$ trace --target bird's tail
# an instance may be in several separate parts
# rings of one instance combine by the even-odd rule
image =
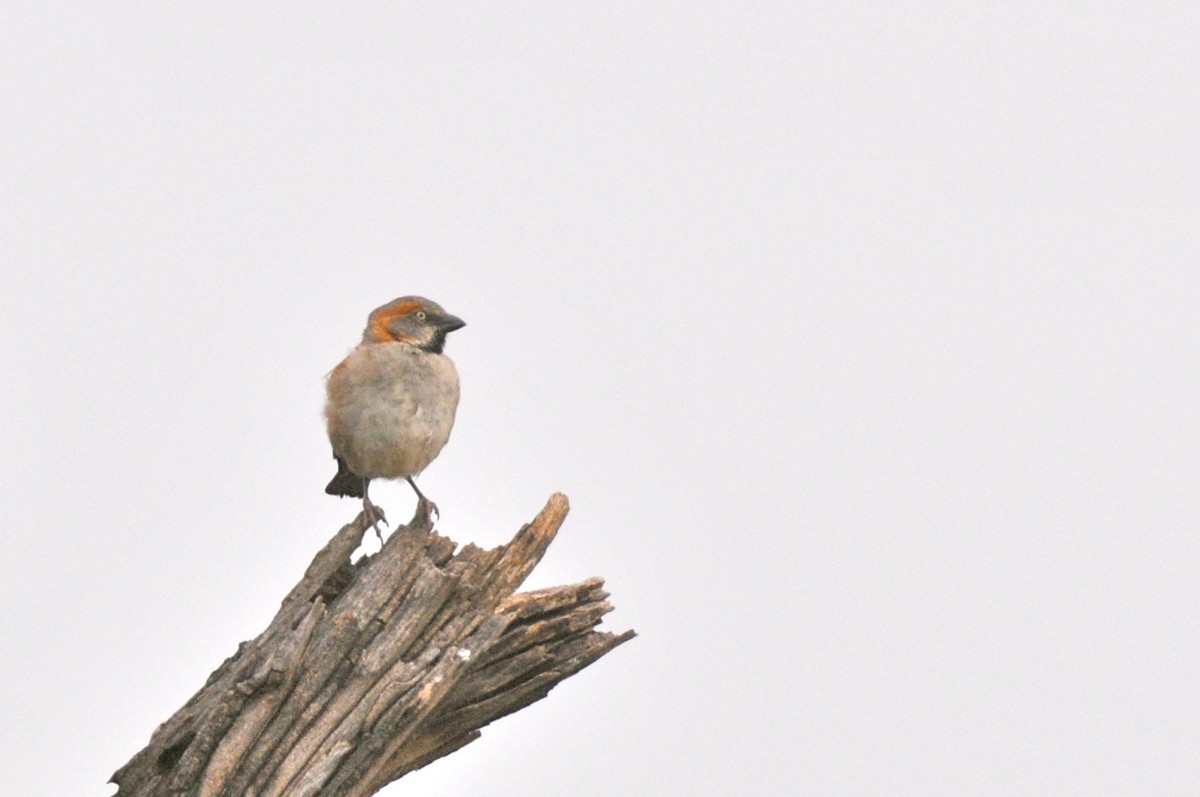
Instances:
[[[348,497],[362,498],[364,493],[363,478],[352,472],[341,458],[335,455],[338,465],[337,473],[325,488],[326,494]]]

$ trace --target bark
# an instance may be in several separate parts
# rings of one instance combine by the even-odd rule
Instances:
[[[515,593],[554,538],[568,510],[566,497],[555,493],[538,516],[505,545],[486,551],[469,544],[456,552],[456,543],[434,532],[429,518],[419,516],[390,535],[378,553],[350,562],[372,520],[365,512],[339,531],[315,557],[270,624],[256,639],[241,644],[188,702],[154,732],[148,745],[113,775],[118,797],[177,795],[201,797],[370,796],[390,782],[477,739],[483,726],[545,697],[552,687],[635,635],[631,630],[618,635],[593,630],[611,608],[601,578],[525,593]]]

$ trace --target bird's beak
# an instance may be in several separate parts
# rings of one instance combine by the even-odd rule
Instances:
[[[463,327],[466,325],[464,321],[457,317],[452,315],[446,314],[437,322],[437,328],[441,331],[446,333],[454,331]]]

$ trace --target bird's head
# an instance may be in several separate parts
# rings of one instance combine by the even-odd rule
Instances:
[[[440,305],[422,297],[406,296],[394,300],[376,309],[370,314],[363,338],[363,343],[384,343],[395,342],[406,343],[434,353],[441,353],[448,333],[465,326],[465,322],[453,315],[446,313]]]

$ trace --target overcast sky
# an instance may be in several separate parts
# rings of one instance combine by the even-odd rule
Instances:
[[[259,633],[318,548],[358,507],[322,492],[334,470],[321,418],[324,374],[356,343],[369,310],[402,294],[425,294],[469,323],[449,338],[464,396],[452,440],[419,482],[443,510],[439,529],[459,542],[503,543],[559,489],[573,510],[531,587],[605,576],[617,607],[604,626],[641,635],[461,751],[388,788],[386,795],[1069,795],[1195,795],[1200,787],[1200,365],[1200,7],[1193,3],[633,3],[577,4],[8,3],[0,16],[0,350],[3,373],[0,599],[0,781],[8,795],[105,797],[106,780],[242,641]],[[415,504],[406,484],[379,484],[371,494],[397,520]]]

